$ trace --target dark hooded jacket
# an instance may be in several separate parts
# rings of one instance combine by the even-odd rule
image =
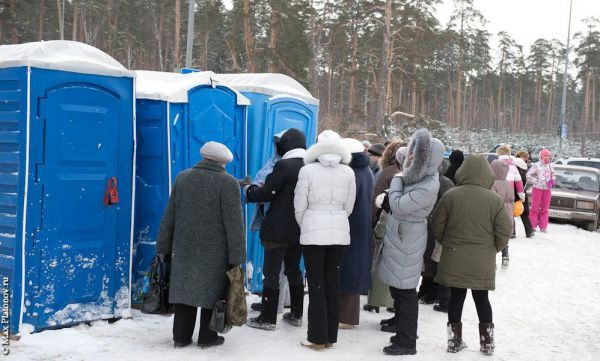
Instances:
[[[372,172],[369,167],[369,157],[363,153],[353,153],[350,167],[354,170],[356,186],[356,196],[353,211],[349,218],[351,240],[350,245],[346,247],[340,271],[340,292],[343,294],[358,294],[367,291],[370,285],[371,273],[370,274],[372,260],[371,253],[373,238],[371,223],[371,209],[373,190],[374,177]]]
[[[445,193],[434,210],[432,221],[432,228],[435,238],[443,247],[435,281],[445,286],[481,290],[495,290],[496,254],[507,245],[512,232],[512,221],[505,209],[502,199],[491,190],[495,178],[491,168],[484,156],[469,156],[456,173],[457,186]]]
[[[445,174],[445,176],[451,180],[456,185],[456,181],[455,176],[457,171],[460,167],[462,164],[464,160],[464,154],[462,151],[458,150],[453,150],[449,157],[450,164]]]
[[[428,278],[434,278],[437,271],[437,263],[431,259],[435,246],[435,238],[431,228],[433,215],[433,210],[428,219],[428,232],[427,247],[423,257],[424,257],[424,266],[423,271],[421,275]],[[437,196],[436,205],[442,197],[446,192],[454,187],[454,183],[450,179],[443,175],[445,172],[441,169],[439,175],[440,187]]]
[[[246,192],[246,198],[248,202],[271,202],[260,231],[261,242],[266,249],[299,243],[300,229],[295,218],[294,201],[294,192],[298,178],[298,174],[303,165],[303,158],[305,153],[306,141],[304,133],[293,128],[285,132],[276,144],[277,152],[282,158],[275,165],[271,174],[266,177],[265,184],[261,187],[254,185],[249,187]]]

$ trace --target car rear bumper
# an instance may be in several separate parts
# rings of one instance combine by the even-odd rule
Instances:
[[[595,221],[597,218],[597,213],[566,210],[549,209],[548,214],[550,218],[570,220],[577,221]]]

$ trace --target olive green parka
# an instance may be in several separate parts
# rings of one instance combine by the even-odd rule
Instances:
[[[495,290],[496,254],[507,245],[512,232],[512,222],[500,197],[490,189],[494,182],[494,175],[486,159],[482,156],[472,155],[466,159],[456,173],[457,186],[445,193],[434,210],[432,228],[435,238],[443,247],[435,281],[446,286],[479,290]]]

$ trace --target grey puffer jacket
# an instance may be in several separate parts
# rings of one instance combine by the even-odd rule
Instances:
[[[408,156],[404,166],[404,171],[393,179],[389,191],[389,203],[392,212],[387,222],[383,249],[378,269],[378,275],[385,284],[400,289],[415,289],[418,284],[422,270],[423,258],[427,243],[427,218],[435,205],[440,184],[437,168],[443,160],[444,146],[441,141],[432,137],[428,130],[419,129],[414,134],[409,145]]]

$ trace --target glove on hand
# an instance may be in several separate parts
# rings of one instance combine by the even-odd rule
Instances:
[[[385,195],[386,197],[386,192],[384,192],[382,193],[376,197],[375,202],[375,206],[378,208],[382,208],[382,205],[384,201]]]
[[[518,193],[518,196],[521,201],[521,202],[525,202],[525,197],[526,197],[524,192],[520,192],[522,193]]]
[[[384,195],[383,201],[382,202],[381,207],[385,212],[390,213],[391,213],[391,210],[389,202],[388,192],[387,191],[383,193]]]
[[[239,179],[237,180],[241,188],[242,187],[252,184],[251,183],[251,178],[248,176],[247,176],[243,179]]]

